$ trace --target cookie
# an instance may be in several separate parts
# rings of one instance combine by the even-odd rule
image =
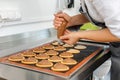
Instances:
[[[36,54],[30,51],[24,51],[26,52],[22,52],[21,55],[25,57],[29,57],[36,56]]]
[[[52,67],[50,68],[54,71],[68,71],[69,69],[69,67],[68,66],[61,63],[57,63]]]
[[[58,46],[53,49],[57,51],[62,51],[66,50],[66,48],[62,46]]]
[[[48,50],[45,54],[52,56],[53,55],[58,55],[58,52],[54,50]]]
[[[54,49],[54,46],[50,44],[45,45],[41,46],[45,49]]]
[[[78,54],[76,53],[80,53],[80,51],[76,49],[70,49],[66,52],[68,52]]]
[[[62,54],[61,52],[59,56],[63,58],[68,58],[73,57],[73,54],[69,52],[63,52]]]
[[[21,61],[25,59],[21,54],[16,54],[18,55],[13,55],[8,57],[8,60],[13,61]]]
[[[68,59],[63,59],[65,60],[61,61],[62,64],[69,65],[73,65],[77,64],[77,61],[73,59],[69,58],[66,58]]]
[[[73,48],[78,49],[86,49],[87,47],[83,45],[77,45]]]
[[[53,56],[48,59],[48,60],[52,62],[60,62],[64,59],[58,56]]]
[[[60,44],[58,43],[60,42],[56,41],[51,43],[53,44],[51,45],[55,45],[55,46]]]
[[[36,66],[39,67],[49,67],[53,66],[53,63],[47,60],[41,60],[40,62],[36,63]]]
[[[65,44],[62,46],[67,47],[73,47],[75,45]]]
[[[36,58],[30,57],[28,58],[27,58],[21,61],[23,64],[36,64],[38,61]]]
[[[35,53],[43,53],[47,51],[43,48],[39,47],[38,48],[34,48],[33,51]]]
[[[48,59],[49,57],[50,56],[44,53],[42,53],[35,56],[36,59]]]

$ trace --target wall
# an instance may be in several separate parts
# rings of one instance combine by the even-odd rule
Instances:
[[[51,18],[51,14],[52,16],[55,11],[56,5],[56,0],[53,0],[51,3],[51,0],[0,0],[0,11],[5,10],[18,10],[16,11],[20,12],[22,20],[20,21],[28,21],[33,20],[31,21],[36,20],[41,20],[41,17],[43,19],[44,18],[45,20],[45,17],[48,21],[48,18]]]
[[[21,17],[21,19],[15,21],[1,22],[0,20],[0,37],[3,36],[7,36],[20,33],[31,31],[34,31],[47,28],[52,27],[53,27],[53,18],[54,18],[53,14],[54,14],[56,10],[59,6],[58,3],[59,5],[58,1],[61,1],[62,5],[60,4],[62,8],[64,6],[63,2],[67,0],[0,0],[0,13],[3,10],[13,10],[13,11],[15,10],[20,13]],[[78,13],[78,9],[76,10],[75,8],[78,8],[76,5],[74,6],[76,7],[71,9],[66,9],[65,11],[71,15],[73,15],[77,13]],[[78,6],[79,2],[79,0],[75,0],[75,1]]]
[[[57,1],[58,0],[51,0],[53,1],[49,0],[0,0],[0,12],[3,11],[8,10],[6,11],[15,10],[20,13],[21,17],[21,19],[14,21],[5,22],[4,20],[4,22],[0,22],[0,36],[5,36],[14,34],[21,33],[29,31],[33,31],[42,29],[47,28],[53,26],[51,21],[53,20],[53,15],[55,12]],[[48,25],[43,25],[46,24]]]

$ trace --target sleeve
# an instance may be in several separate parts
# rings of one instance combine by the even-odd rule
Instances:
[[[120,38],[120,8],[119,10],[120,6],[120,0],[92,0],[93,2],[92,1],[93,5],[97,11],[103,19],[107,28],[109,29],[111,33],[119,38]]]

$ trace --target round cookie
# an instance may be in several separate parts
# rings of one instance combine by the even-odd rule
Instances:
[[[53,43],[52,41],[52,45],[56,45],[54,46],[59,45],[59,42],[58,41],[54,41]]]
[[[39,54],[34,57],[37,59],[48,59],[49,57],[49,55],[42,53],[43,54]]]
[[[45,54],[52,56],[53,55],[58,55],[58,52],[54,50],[48,50]]]
[[[57,51],[62,51],[66,50],[66,48],[62,46],[58,46],[53,49]]]
[[[70,49],[66,52],[68,52],[78,54],[76,53],[80,53],[80,51],[76,49]]]
[[[77,61],[71,58],[66,58],[68,59],[63,59],[65,60],[61,61],[62,64],[69,65],[73,65],[77,64]]]
[[[13,61],[21,61],[25,59],[21,54],[16,54],[18,55],[13,55],[8,57],[8,60]]]
[[[22,63],[27,64],[36,64],[38,61],[36,58],[30,57],[28,58],[27,58],[21,61]]]
[[[64,52],[59,55],[59,56],[63,58],[68,58],[73,57],[73,54],[69,52]]]
[[[54,46],[50,44],[45,45],[41,46],[45,49],[54,49]]]
[[[36,56],[36,54],[30,51],[24,51],[26,52],[22,52],[21,55],[25,57],[29,57]]]
[[[47,60],[41,60],[40,62],[36,63],[36,66],[39,67],[49,67],[53,66],[53,63]]]
[[[39,47],[37,48],[35,48],[34,47],[33,52],[38,53],[43,53],[47,51],[43,48]]]
[[[48,59],[48,60],[52,62],[60,62],[64,59],[58,56],[53,56]]]
[[[67,47],[73,47],[74,45],[65,44],[62,46]]]
[[[68,66],[61,63],[57,63],[52,67],[50,68],[54,71],[68,71],[69,69],[69,67]]]
[[[78,49],[86,49],[87,47],[83,45],[77,45],[73,48]]]
[[[53,44],[52,45],[56,46],[65,44],[62,42],[58,43],[60,42],[56,41],[51,43]]]

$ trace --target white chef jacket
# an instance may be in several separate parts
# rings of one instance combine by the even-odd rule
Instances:
[[[106,26],[111,32],[111,33],[119,38],[120,38],[120,8],[119,10],[120,6],[120,0],[81,0],[82,5],[83,7],[83,11],[87,12],[86,11],[84,7],[83,2],[86,4],[87,8],[88,11],[90,16],[96,21],[100,22],[104,22]]]

